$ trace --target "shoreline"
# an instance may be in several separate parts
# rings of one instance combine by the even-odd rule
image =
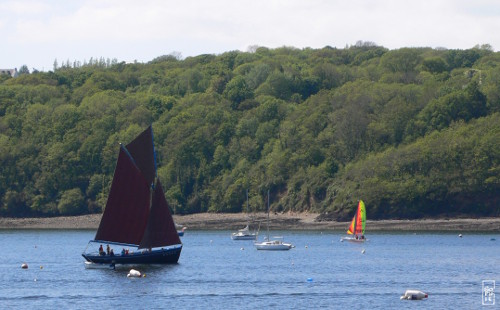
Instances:
[[[367,220],[366,231],[391,231],[410,232],[419,231],[474,232],[500,232],[500,218],[480,218],[478,219],[429,219],[407,220]],[[189,230],[235,230],[243,228],[249,221],[251,229],[266,229],[267,213],[254,213],[249,216],[243,213],[238,214],[220,213],[199,213],[188,215],[174,215],[174,221],[178,224],[184,226]],[[102,214],[92,214],[90,215],[57,217],[45,218],[0,218],[0,230],[19,229],[45,229],[49,230],[68,229],[97,230]],[[322,230],[343,231],[347,229],[349,222],[326,221],[315,221],[319,214],[313,213],[283,213],[283,214],[270,214],[270,229],[277,230],[318,231]]]

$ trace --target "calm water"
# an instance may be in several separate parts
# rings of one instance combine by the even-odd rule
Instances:
[[[345,309],[355,304],[361,308],[380,309],[476,309],[481,307],[482,280],[497,280],[496,294],[500,293],[500,236],[492,234],[466,234],[460,239],[457,234],[403,234],[397,233],[369,234],[369,242],[363,245],[339,242],[342,232],[276,232],[297,247],[289,251],[279,252],[256,251],[250,241],[232,241],[229,231],[187,231],[182,239],[184,246],[178,265],[144,267],[136,268],[146,274],[145,278],[126,278],[129,268],[113,270],[85,270],[81,254],[89,239],[93,238],[95,231],[44,231],[18,230],[14,231],[0,231],[0,241],[4,248],[0,257],[0,309],[7,309],[115,309],[136,307],[142,309],[252,309],[277,308],[313,309],[320,308]],[[429,293],[428,301],[402,301],[399,296],[409,288],[419,289]],[[20,269],[22,262],[28,263],[29,269]]]

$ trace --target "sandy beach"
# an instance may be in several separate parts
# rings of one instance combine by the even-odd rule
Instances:
[[[410,220],[385,220],[373,221],[367,220],[367,231],[400,231],[404,232],[421,231],[480,232],[500,232],[500,218],[481,218],[479,219],[432,219]],[[185,226],[189,230],[235,230],[244,227],[250,221],[252,230],[259,228],[265,229],[267,214],[263,213],[257,213],[250,216],[243,214],[227,214],[202,213],[189,215],[174,215],[174,221],[178,224]],[[81,216],[42,218],[0,218],[0,229],[82,229],[97,230],[99,223],[102,214],[94,214]],[[347,229],[349,222],[317,221],[319,214],[313,213],[283,213],[283,214],[270,214],[270,228],[286,230],[315,230],[320,231],[324,230],[343,231]]]

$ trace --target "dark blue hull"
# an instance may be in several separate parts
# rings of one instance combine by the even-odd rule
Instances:
[[[112,256],[106,255],[102,256],[98,255],[91,255],[83,253],[82,255],[87,261],[92,262],[98,264],[173,264],[177,263],[182,249],[182,246],[178,247],[172,248],[154,250],[150,252],[142,252],[134,253],[126,255],[116,255]]]

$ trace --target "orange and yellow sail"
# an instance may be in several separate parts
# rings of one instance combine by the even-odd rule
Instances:
[[[365,231],[366,217],[366,211],[364,202],[360,199],[357,210],[355,214],[347,232],[347,234],[349,234],[364,235]]]

